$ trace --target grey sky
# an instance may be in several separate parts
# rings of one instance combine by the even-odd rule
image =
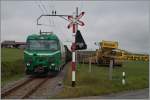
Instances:
[[[57,9],[57,14],[72,14],[77,6],[79,7],[79,12],[85,11],[85,16],[80,20],[84,20],[85,26],[78,28],[80,29],[89,49],[95,50],[98,47],[94,45],[94,42],[98,42],[104,40],[110,40],[119,42],[119,47],[126,50],[136,52],[145,52],[150,53],[150,43],[149,38],[150,40],[149,29],[149,15],[150,5],[149,7],[150,1],[120,1],[122,2],[116,1],[91,1],[86,2],[82,1],[54,1],[2,1],[1,6],[1,41],[8,40],[25,41],[27,36],[34,33],[38,33],[40,28],[44,31],[53,31],[62,41],[71,40],[72,33],[71,29],[67,29],[68,22],[58,17],[54,18],[51,17],[49,23],[49,17],[41,18],[40,22],[44,24],[52,24],[49,27],[45,26],[40,27],[36,25],[36,20],[42,13],[42,12],[38,5],[43,4],[47,10],[47,12],[51,12],[53,9]],[[63,44],[72,44],[66,42]]]

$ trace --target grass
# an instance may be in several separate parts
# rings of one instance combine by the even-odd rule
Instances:
[[[1,60],[1,78],[2,86],[6,85],[8,83],[14,80],[16,80],[20,78],[24,75],[25,71],[24,72],[25,68],[23,60],[23,50],[19,49],[11,48],[2,48],[1,51],[1,57],[2,55]]]
[[[126,90],[132,90],[144,88],[148,88],[149,86],[149,64],[148,62],[138,61],[126,61],[123,65],[123,67],[118,67],[114,68],[113,73],[113,79],[111,80],[108,79],[108,75],[109,69],[108,67],[104,67],[100,66],[92,65],[92,72],[88,72],[88,64],[79,64],[78,67],[76,79],[76,87],[71,87],[71,66],[70,68],[67,74],[68,74],[64,81],[64,88],[62,92],[61,92],[56,96],[53,98],[69,98],[85,96],[93,96],[111,93],[113,93]],[[122,80],[122,73],[123,71],[126,72],[126,84],[124,85],[121,84]]]
[[[1,57],[2,55],[1,60],[3,62],[11,62],[19,60],[23,60],[23,50],[22,49],[10,48],[2,48],[1,51]]]

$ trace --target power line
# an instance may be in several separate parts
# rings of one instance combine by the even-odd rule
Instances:
[[[49,13],[47,9],[46,8],[45,4],[40,0],[40,2],[42,6],[47,14]],[[51,21],[49,16],[48,21],[49,19],[49,23],[51,26]]]
[[[53,4],[50,4],[50,3],[52,3],[52,1],[50,1],[48,4],[49,4],[49,7],[50,9],[54,9],[54,6],[52,6]],[[51,23],[53,26],[56,26],[54,25],[54,19],[53,19],[53,16],[50,17],[48,18],[51,18]],[[52,10],[51,10],[51,12],[48,13],[52,13]],[[53,30],[53,27],[52,27]],[[50,10],[49,10],[50,11]]]
[[[52,17],[49,16],[49,22],[52,26],[53,25],[52,22]],[[50,8],[51,10],[50,6],[51,6],[48,2],[49,7],[48,5],[49,9],[48,12],[49,10],[49,15],[51,13]],[[51,29],[52,31],[52,28]]]
[[[37,1],[36,2],[39,8],[42,12],[44,15],[45,13],[45,12],[42,7],[40,3]]]
[[[38,2],[40,2],[42,6],[46,13],[48,13],[48,12],[45,6],[41,0]]]
[[[40,0],[40,1],[36,3],[38,3],[38,7],[39,7],[43,14],[47,14],[51,12],[47,10],[47,8],[44,3]],[[53,24],[50,18],[50,15],[48,21],[49,19],[49,25],[45,24],[41,24],[44,26],[49,27],[53,27],[54,23],[53,21]],[[52,18],[52,20],[53,20],[53,19]]]
[[[42,9],[40,5],[38,5],[38,6],[41,10],[43,14],[45,13],[43,9]]]

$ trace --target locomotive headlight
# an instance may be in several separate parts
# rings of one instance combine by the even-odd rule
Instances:
[[[54,62],[53,64],[52,62],[51,66],[55,66]]]
[[[28,66],[30,66],[30,63],[25,64]]]

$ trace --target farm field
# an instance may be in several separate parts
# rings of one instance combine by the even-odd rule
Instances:
[[[123,67],[118,67],[114,68],[113,73],[112,81],[108,80],[108,74],[109,70],[108,67],[104,67],[95,65],[92,65],[92,72],[89,72],[89,65],[87,64],[78,64],[78,68],[76,76],[76,87],[71,87],[71,67],[67,74],[67,76],[64,81],[64,88],[62,92],[61,92],[56,96],[53,98],[73,98],[85,96],[93,96],[107,94],[112,93],[116,93],[120,91],[133,90],[137,89],[148,88],[149,86],[149,62],[137,61],[126,61],[125,63],[124,61]],[[121,82],[122,82],[122,73],[123,71],[126,72],[126,85],[123,86]]]
[[[25,69],[23,61],[23,51],[22,49],[8,48],[2,48],[1,51],[1,78],[2,86],[5,85],[11,81],[16,80],[24,76],[25,75],[24,72],[25,74],[24,69]]]

